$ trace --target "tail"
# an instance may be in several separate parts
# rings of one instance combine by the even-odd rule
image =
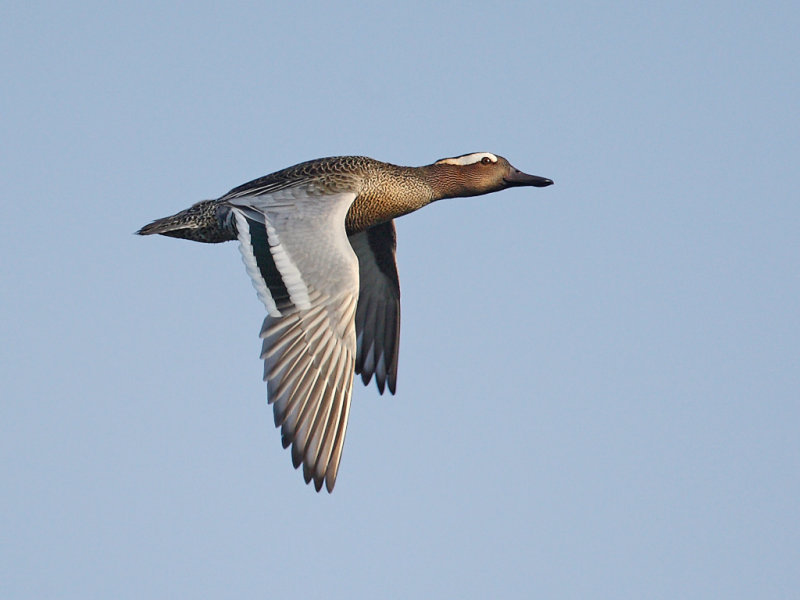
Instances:
[[[217,202],[213,200],[207,200],[196,203],[189,208],[174,215],[156,220],[135,232],[140,235],[146,235],[159,234],[172,237],[207,243],[215,243],[236,240],[236,233],[232,224],[220,214],[220,208]]]

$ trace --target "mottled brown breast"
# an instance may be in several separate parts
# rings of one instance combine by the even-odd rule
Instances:
[[[345,224],[348,234],[355,233],[419,209],[432,201],[433,195],[431,188],[417,173],[417,169],[376,162],[370,168],[361,190],[348,211]]]

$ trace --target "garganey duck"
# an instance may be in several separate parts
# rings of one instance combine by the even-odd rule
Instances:
[[[526,174],[511,166],[506,159],[486,151],[443,159],[422,167],[402,167],[359,156],[332,157],[304,162],[241,185],[216,200],[202,201],[177,214],[155,221],[139,230],[140,235],[158,234],[208,243],[238,240],[243,260],[255,288],[268,313],[261,330],[264,376],[276,426],[281,428],[283,447],[290,447],[295,469],[302,463],[305,482],[313,481],[318,492],[324,483],[329,493],[335,485],[346,431],[354,374],[359,374],[366,385],[374,375],[380,393],[396,390],[400,316],[400,289],[395,258],[396,234],[393,220],[442,198],[477,196],[517,186],[546,187],[554,181]]]

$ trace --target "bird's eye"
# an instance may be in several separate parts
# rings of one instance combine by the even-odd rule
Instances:
[[[492,162],[490,158],[485,156],[481,160],[481,164],[485,165],[489,165]]]

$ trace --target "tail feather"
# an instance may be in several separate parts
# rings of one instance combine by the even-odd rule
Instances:
[[[139,235],[149,235],[156,234],[208,243],[215,243],[236,240],[236,233],[232,224],[226,223],[227,219],[221,219],[218,210],[219,206],[215,200],[207,200],[195,204],[189,208],[173,215],[156,220],[135,232]]]

